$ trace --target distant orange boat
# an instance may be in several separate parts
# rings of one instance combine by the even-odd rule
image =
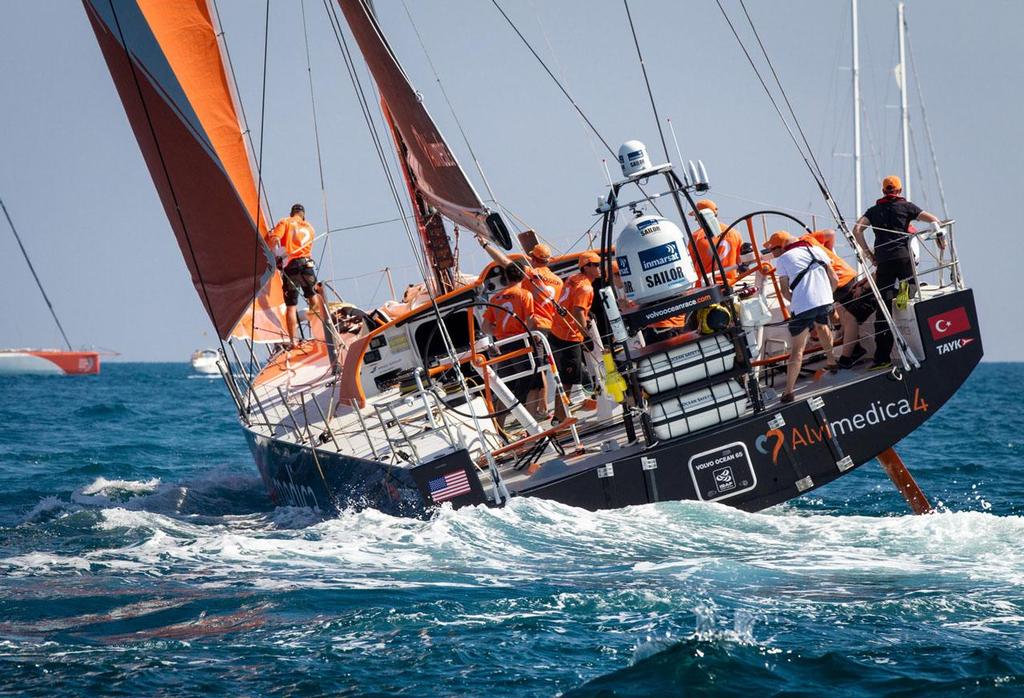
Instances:
[[[98,351],[69,351],[52,349],[46,350],[20,349],[0,349],[0,375],[24,374],[41,375],[94,375],[100,373],[100,360]]]
[[[73,349],[69,340],[26,250],[19,234],[2,199],[0,199],[0,208],[4,215],[46,304],[68,350],[48,349],[0,349],[0,375],[28,374],[41,375],[79,375],[98,374],[100,370],[99,352],[93,351],[80,351]]]

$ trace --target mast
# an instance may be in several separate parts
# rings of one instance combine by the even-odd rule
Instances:
[[[911,196],[910,187],[909,131],[909,117],[907,91],[906,60],[905,49],[905,34],[904,3],[900,2],[897,8],[898,17],[899,61],[897,76],[900,92],[901,129],[902,147],[903,195],[909,200]]]
[[[0,199],[0,206],[29,268],[60,332],[69,351],[73,351],[71,344],[46,292],[17,231],[2,199]]]
[[[855,198],[854,221],[863,213],[862,202],[861,139],[861,115],[859,69],[858,4],[858,0],[851,0],[852,50],[852,77],[854,120],[854,149],[853,153]]]

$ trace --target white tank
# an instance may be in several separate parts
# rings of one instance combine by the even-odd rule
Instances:
[[[654,403],[650,407],[651,424],[655,435],[661,441],[681,436],[743,416],[750,412],[746,393],[738,381],[730,380],[694,392],[673,396],[667,399]]]
[[[643,357],[637,360],[637,377],[644,391],[651,395],[681,388],[690,383],[717,375],[732,369],[735,362],[736,350],[731,341],[719,334],[672,348],[667,352]]]
[[[690,258],[684,234],[672,221],[656,216],[641,216],[626,224],[614,244],[625,297],[634,302],[645,303],[680,294],[693,287],[698,278]]]
[[[623,174],[627,178],[652,167],[648,153],[645,146],[642,142],[635,140],[630,140],[621,145],[618,153],[618,157]]]

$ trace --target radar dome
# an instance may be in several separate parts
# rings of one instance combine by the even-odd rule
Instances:
[[[651,169],[652,165],[646,147],[642,142],[635,140],[630,140],[621,145],[618,152],[618,157],[623,174],[627,178],[645,170]]]
[[[656,216],[641,216],[628,223],[620,233],[615,244],[616,257],[626,299],[640,303],[646,303],[682,293],[695,285],[697,276],[690,258],[685,236],[676,224],[664,218]]]

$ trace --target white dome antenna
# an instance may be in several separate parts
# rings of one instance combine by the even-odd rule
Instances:
[[[629,140],[621,145],[618,152],[618,158],[622,171],[624,177],[631,178],[639,174],[652,168],[652,164],[645,145],[641,142],[637,140]]]

